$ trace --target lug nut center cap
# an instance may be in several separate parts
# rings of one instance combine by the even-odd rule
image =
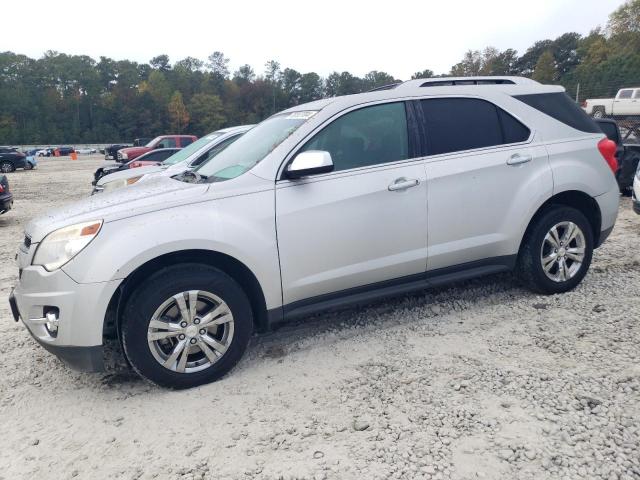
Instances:
[[[188,338],[192,338],[198,335],[198,327],[195,325],[190,325],[185,329],[185,333]]]
[[[565,256],[566,250],[564,247],[561,247],[558,251],[558,256],[563,257]]]

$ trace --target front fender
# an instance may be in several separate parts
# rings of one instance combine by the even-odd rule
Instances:
[[[92,243],[62,269],[78,283],[102,282],[125,279],[140,266],[162,255],[184,250],[207,250],[226,254],[241,262],[254,273],[263,290],[268,309],[280,306],[282,299],[279,264],[275,230],[274,195],[273,190],[252,193],[215,200],[209,200],[105,223],[102,230]]]

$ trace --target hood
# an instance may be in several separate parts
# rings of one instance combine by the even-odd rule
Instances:
[[[130,147],[119,149],[118,152],[126,153],[129,157],[130,159],[133,154],[134,158],[135,156],[139,156],[152,150],[151,148],[143,146],[139,146],[141,147]]]
[[[151,166],[148,166],[122,170],[104,176],[99,179],[96,184],[97,186],[101,186],[112,181],[120,180],[124,180],[135,177],[148,174],[157,172],[162,170],[162,167],[155,165]]]
[[[25,229],[25,233],[30,236],[33,243],[39,242],[50,232],[66,226],[86,221],[103,219],[105,223],[141,214],[186,204],[191,203],[204,194],[208,188],[208,184],[192,184],[178,181],[167,177],[158,176],[151,181],[106,193],[99,194],[52,210],[28,223]]]

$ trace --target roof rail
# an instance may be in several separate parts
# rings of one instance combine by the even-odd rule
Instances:
[[[420,79],[410,80],[402,84],[402,88],[428,87],[447,86],[480,85],[505,85],[528,84],[537,84],[539,83],[526,77],[510,76],[475,76],[473,77],[440,77]]]
[[[369,90],[366,92],[372,92],[392,89],[403,83],[404,82],[396,82],[394,83],[388,84],[376,87]]]

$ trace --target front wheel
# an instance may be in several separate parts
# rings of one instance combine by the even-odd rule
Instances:
[[[124,311],[122,329],[122,341],[125,354],[134,369],[143,377],[161,386],[180,389],[193,387],[217,380],[233,368],[241,358],[246,348],[252,332],[253,320],[250,302],[242,289],[230,276],[213,267],[196,264],[181,264],[164,268],[149,277],[131,294]]]
[[[529,228],[519,254],[517,269],[519,276],[525,285],[537,293],[549,294],[562,293],[573,289],[580,283],[586,274],[591,262],[594,242],[592,228],[585,216],[579,211],[573,208],[564,206],[553,206],[541,214]]]
[[[6,161],[0,163],[0,171],[3,173],[10,173],[14,171],[15,169],[14,165],[10,162]]]

